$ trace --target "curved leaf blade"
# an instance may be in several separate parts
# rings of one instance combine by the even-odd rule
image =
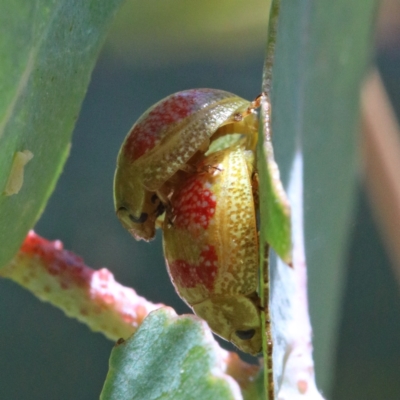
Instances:
[[[17,251],[28,231],[39,217],[54,187],[69,152],[71,134],[100,48],[114,13],[122,0],[96,1],[39,0],[28,2],[21,0],[8,0],[2,3],[0,17],[0,86],[2,95],[0,101],[0,238],[2,245],[0,255],[0,267],[6,264]],[[7,187],[10,175],[14,174],[12,166],[16,153],[30,151],[34,158],[20,171],[23,175],[23,184],[18,193],[11,195]]]
[[[110,359],[110,367],[100,399],[105,400],[146,399],[150,400],[155,399],[195,400],[200,399],[209,400],[242,399],[239,387],[233,379],[222,372],[220,361],[217,354],[218,350],[217,345],[205,323],[193,316],[186,315],[178,318],[171,308],[162,308],[149,314],[137,332],[126,341],[116,346],[112,351]]]
[[[371,32],[376,2],[359,0],[349,2],[342,0],[333,2],[326,0],[297,2],[288,0],[281,3],[272,75],[272,127],[275,156],[278,163],[284,188],[287,192],[291,178],[302,186],[302,211],[295,217],[304,219],[305,252],[307,256],[310,306],[310,312],[314,332],[315,364],[319,386],[324,392],[328,391],[332,374],[335,352],[335,336],[337,329],[343,283],[342,257],[347,249],[347,234],[350,227],[357,165],[356,142],[358,126],[359,93],[367,62],[371,43]],[[275,257],[271,258],[271,306],[274,343],[274,368],[279,368],[279,360],[287,360],[287,350],[292,348],[294,339],[285,325],[299,302],[287,276],[291,271]],[[275,371],[278,382],[283,377],[285,366],[281,363],[283,369]]]

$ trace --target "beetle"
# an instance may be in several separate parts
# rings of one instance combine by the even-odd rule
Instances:
[[[254,151],[248,150],[240,141],[233,145],[205,156],[197,165],[198,172],[190,177],[181,185],[175,188],[163,227],[163,240],[164,252],[170,277],[179,295],[193,310],[195,314],[207,321],[214,333],[231,342],[243,351],[255,355],[259,354],[262,348],[261,331],[261,314],[260,299],[257,293],[258,283],[258,237],[255,204],[253,192],[254,162]]]
[[[131,128],[122,145],[117,160],[117,166],[114,179],[114,203],[117,216],[124,227],[138,240],[142,239],[148,241],[154,238],[156,226],[161,224],[159,217],[163,214],[175,187],[191,173],[196,172],[196,164],[204,155],[216,139],[233,133],[244,134],[247,138],[246,148],[254,148],[256,140],[257,118],[253,112],[254,104],[231,93],[214,89],[192,89],[173,94],[165,98],[147,110]]]

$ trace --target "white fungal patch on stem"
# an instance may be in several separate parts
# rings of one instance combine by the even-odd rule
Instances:
[[[25,150],[21,152],[19,151],[15,153],[9,176],[3,193],[7,196],[10,196],[18,193],[21,189],[23,184],[24,176],[24,168],[27,163],[33,158],[33,154],[30,150]]]

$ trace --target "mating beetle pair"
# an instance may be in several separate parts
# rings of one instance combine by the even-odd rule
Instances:
[[[124,227],[137,239],[150,240],[154,237],[156,225],[163,229],[164,251],[169,273],[177,292],[196,314],[205,320],[216,334],[230,341],[243,351],[253,354],[261,353],[261,334],[260,299],[257,293],[258,281],[258,235],[256,221],[255,200],[257,196],[257,177],[254,169],[258,124],[254,109],[257,105],[225,91],[208,89],[195,89],[176,93],[162,100],[143,114],[128,133],[119,153],[114,185],[115,204],[117,215]]]

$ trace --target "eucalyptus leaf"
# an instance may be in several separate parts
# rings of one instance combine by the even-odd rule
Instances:
[[[213,338],[207,325],[196,317],[189,315],[178,317],[171,308],[162,308],[153,312],[148,316],[135,334],[127,340],[115,346],[110,356],[110,367],[101,396],[102,400],[152,399],[196,400],[200,399],[207,400],[241,399],[242,397],[238,384],[230,376],[223,374],[223,364],[218,354],[221,350]]]
[[[97,1],[57,0],[4,0],[1,5],[0,22],[0,219],[0,266],[6,264],[16,252],[26,234],[38,219],[57,181],[69,152],[71,136],[89,81],[98,54],[113,16],[122,0]],[[20,153],[30,154],[34,157],[23,166],[14,162]]]
[[[338,327],[344,272],[342,265],[348,238],[356,184],[359,95],[372,43],[371,34],[374,20],[375,2],[371,0],[338,1],[320,0],[305,1],[281,0],[273,63],[268,59],[264,70],[273,73],[264,80],[263,90],[269,91],[272,107],[272,141],[284,188],[288,192],[290,182],[293,189],[290,201],[301,205],[293,219],[297,219],[297,226],[304,227],[293,234],[293,241],[301,244],[304,235],[305,250],[298,246],[302,253],[300,259],[307,255],[308,277],[311,320],[313,324],[313,337],[315,364],[318,385],[325,393],[329,391],[335,357],[336,334]],[[299,299],[295,276],[298,271],[295,262],[293,272],[275,256],[271,258],[271,304],[272,330],[274,341],[274,364],[275,382],[280,385],[283,379],[289,378],[286,362],[300,333],[287,328],[289,322],[297,318],[296,307],[307,299]]]
[[[285,263],[291,264],[292,258],[292,249],[290,211],[290,204],[282,184],[278,167],[275,161],[271,138],[268,138],[264,143],[262,155],[259,159],[258,163],[260,178],[263,182],[260,188],[260,210],[263,223],[260,228],[263,230],[262,235],[275,252],[280,256]],[[261,112],[264,121],[263,108]]]

